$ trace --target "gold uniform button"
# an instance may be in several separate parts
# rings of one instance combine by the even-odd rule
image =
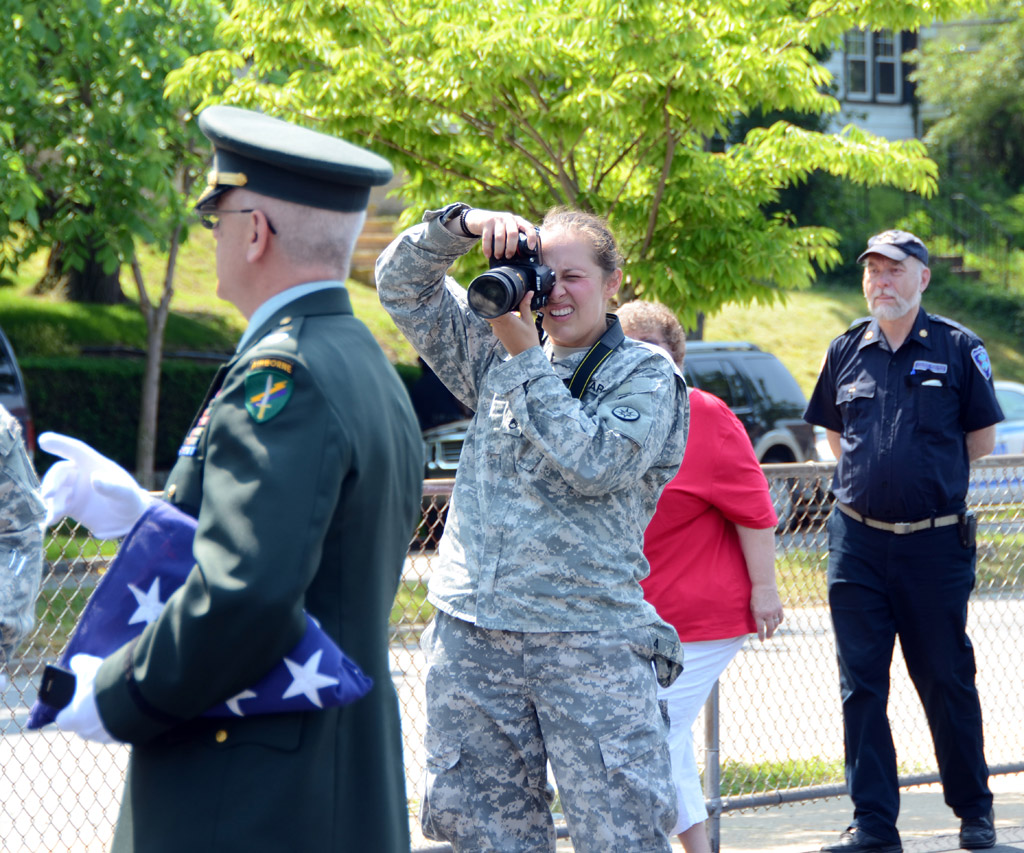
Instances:
[[[223,743],[228,739],[228,734],[226,730],[220,728],[215,735],[215,739],[217,743]]]
[[[865,340],[871,340],[873,337],[873,333],[872,331],[868,331],[865,335]]]
[[[280,320],[279,325],[283,326],[286,325],[291,322],[292,318],[290,316],[286,316]]]
[[[928,331],[924,329],[923,329],[919,331],[919,335],[923,338],[928,336]]]
[[[169,499],[174,497],[176,490],[176,484],[173,484],[168,487],[167,491],[167,495]]]

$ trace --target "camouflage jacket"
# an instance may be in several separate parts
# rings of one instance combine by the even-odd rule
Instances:
[[[6,665],[16,646],[30,631],[34,623],[36,601],[42,575],[45,507],[40,492],[40,484],[25,447],[19,423],[6,409],[0,406],[0,517],[0,665]]]
[[[652,606],[645,602],[639,582],[649,571],[642,551],[643,535],[661,490],[681,464],[689,413],[683,384],[667,358],[627,338],[599,368],[578,401],[564,384],[585,355],[580,351],[553,363],[550,341],[511,358],[485,322],[469,311],[465,290],[446,274],[451,264],[477,241],[451,234],[437,220],[438,210],[397,238],[379,257],[376,272],[379,300],[408,339],[454,395],[475,411],[462,451],[437,566],[430,579],[429,601],[453,616],[493,629],[538,632],[618,629],[661,622]]]

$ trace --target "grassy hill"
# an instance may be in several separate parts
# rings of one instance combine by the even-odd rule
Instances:
[[[709,340],[747,340],[778,355],[791,370],[806,393],[811,390],[828,342],[866,311],[856,272],[845,281],[817,284],[808,290],[789,294],[775,305],[731,306],[706,320],[705,337]],[[122,345],[140,347],[145,345],[145,327],[135,302],[113,307],[68,304],[51,295],[35,296],[30,292],[42,269],[44,258],[36,258],[24,266],[14,287],[0,288],[0,324],[10,337],[20,357],[69,353],[84,345]],[[201,350],[230,351],[246,323],[232,306],[216,297],[212,234],[196,228],[179,256],[172,320],[168,327],[166,350]],[[947,315],[968,326],[984,338],[990,352],[996,377],[1024,381],[1024,344],[1017,329],[1024,314],[1024,298],[1002,285],[958,281],[943,267],[937,267],[923,303],[928,310]],[[365,321],[394,363],[415,364],[415,353],[380,307],[373,288],[350,281],[349,286],[357,315]],[[163,274],[163,259],[147,252],[141,265],[151,294],[156,294]],[[135,292],[128,272],[122,280],[126,294]]]

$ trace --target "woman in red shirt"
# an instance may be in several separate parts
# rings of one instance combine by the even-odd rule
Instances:
[[[693,747],[692,726],[714,683],[742,646],[748,633],[756,632],[761,640],[771,637],[784,617],[774,575],[774,533],[777,522],[767,483],[742,424],[719,397],[690,388],[690,427],[684,460],[677,475],[665,486],[645,535],[644,552],[650,564],[650,574],[642,583],[647,600],[676,628],[684,649],[684,672],[670,688],[659,690],[659,698],[667,704],[670,723],[669,742],[679,815],[673,833],[678,835],[687,853],[711,853],[704,825],[707,814]],[[665,305],[634,300],[617,311],[625,335],[663,348],[682,370],[686,336],[676,318]]]

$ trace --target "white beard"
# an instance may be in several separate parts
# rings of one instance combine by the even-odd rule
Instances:
[[[904,299],[898,295],[894,296],[894,303],[876,304],[870,307],[870,314],[878,320],[887,321],[894,321],[903,317],[911,311],[917,311],[921,301],[921,292],[917,291],[911,299]]]

